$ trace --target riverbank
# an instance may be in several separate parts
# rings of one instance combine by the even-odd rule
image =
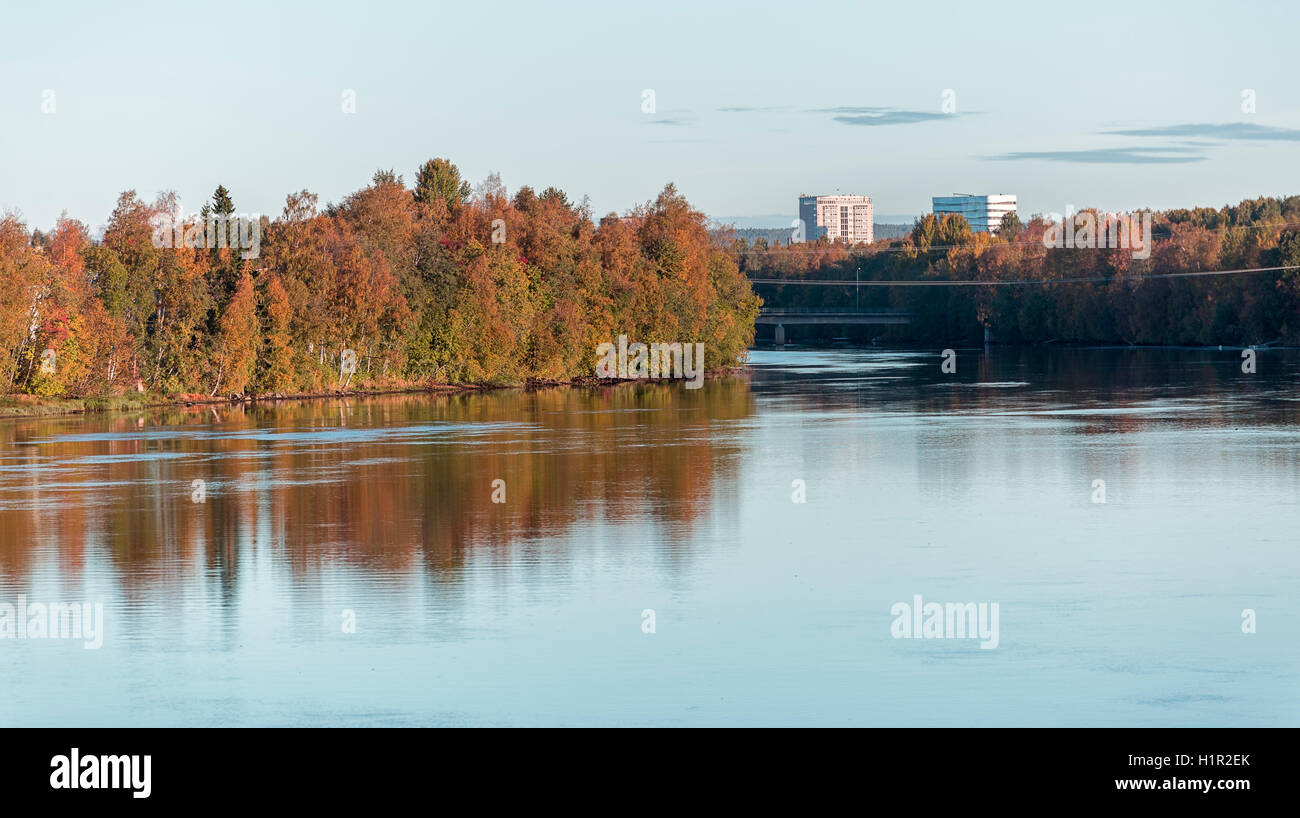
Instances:
[[[0,418],[17,418],[136,411],[160,408],[214,406],[318,400],[410,394],[445,395],[513,389],[582,388],[608,388],[637,383],[670,383],[674,379],[606,379],[593,376],[583,376],[568,380],[530,380],[520,384],[435,384],[397,388],[342,390],[286,394],[281,393],[219,397],[196,395],[163,395],[152,393],[142,393],[90,398],[48,398],[26,394],[0,395]],[[748,367],[741,366],[705,372],[705,378],[729,377],[746,372]]]
[[[440,394],[479,391],[501,387],[478,385],[434,385],[424,387],[366,390],[331,391],[307,393],[230,396],[221,398],[195,395],[179,395],[171,396],[147,393],[116,396],[83,398],[46,398],[23,394],[0,397],[0,417],[28,417],[83,414],[122,411],[136,411],[155,408],[243,404],[416,393]]]

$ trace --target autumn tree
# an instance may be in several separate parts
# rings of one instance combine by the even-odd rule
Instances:
[[[265,338],[261,384],[268,391],[281,393],[294,391],[295,385],[294,349],[292,335],[293,309],[289,295],[282,284],[278,275],[273,274],[265,287],[266,319],[263,333]]]
[[[252,378],[259,348],[259,333],[253,280],[250,273],[243,271],[236,285],[236,289],[221,316],[214,349],[214,384],[210,394],[215,395],[224,387],[227,392],[233,394],[242,394]]]

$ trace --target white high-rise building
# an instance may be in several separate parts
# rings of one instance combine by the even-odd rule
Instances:
[[[1005,215],[1016,212],[1016,196],[1011,194],[971,195],[973,194],[956,194],[945,197],[932,197],[933,211],[937,217],[943,214],[958,214],[964,216],[974,232],[997,232]]]
[[[799,200],[799,219],[803,222],[804,236],[807,241],[814,241],[824,235],[832,241],[842,240],[850,244],[874,241],[874,227],[872,201],[868,195],[800,195]]]

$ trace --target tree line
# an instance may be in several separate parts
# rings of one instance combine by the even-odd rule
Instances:
[[[237,219],[232,193],[220,186],[198,214],[179,218],[176,194],[164,193],[148,203],[133,191],[122,192],[101,237],[65,214],[50,233],[29,229],[16,214],[0,215],[0,391],[76,397],[141,392],[176,395],[300,394],[341,388],[392,388],[440,383],[515,384],[534,380],[563,381],[593,374],[598,345],[625,333],[633,342],[704,343],[708,369],[735,366],[752,341],[759,301],[730,254],[713,242],[705,220],[670,183],[657,197],[622,217],[611,214],[595,223],[585,202],[573,203],[557,188],[519,188],[511,198],[496,174],[473,188],[445,158],[424,162],[410,187],[392,171],[378,171],[368,186],[324,207],[308,190],[289,195],[280,216],[253,224],[254,247],[213,239],[212,226]]]
[[[1009,343],[1076,342],[1184,345],[1300,343],[1300,230],[1300,196],[1251,198],[1235,206],[1150,212],[1152,242],[1148,258],[1137,258],[1130,248],[1051,247],[1052,230],[1084,231],[1089,221],[1100,226],[1107,215],[1090,209],[1058,221],[1038,215],[1024,223],[1012,216],[997,234],[973,232],[963,216],[926,214],[905,239],[855,247],[825,241],[780,245],[732,239],[729,245],[743,272],[754,278],[773,278],[921,282],[987,282],[987,285],[862,287],[857,294],[859,307],[906,309],[914,315],[908,326],[882,331],[892,338],[929,342],[980,339],[987,325],[996,341]],[[769,305],[785,307],[842,307],[854,305],[854,287],[755,284],[755,289]],[[1290,269],[1222,275],[1173,277],[1168,274],[1286,267]]]

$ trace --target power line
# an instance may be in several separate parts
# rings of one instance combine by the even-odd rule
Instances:
[[[931,244],[924,248],[913,245],[885,247],[835,244],[821,245],[813,240],[788,244],[775,244],[764,250],[751,249],[739,251],[724,247],[717,248],[733,256],[761,256],[770,254],[774,249],[781,248],[808,247],[812,248],[841,249],[846,253],[854,256],[893,252],[920,252],[942,251],[976,247],[975,243],[948,245]],[[1213,228],[1201,227],[1201,232],[1209,234],[1224,233],[1230,231],[1252,231],[1272,229],[1281,230],[1300,227],[1300,222],[1281,222],[1244,225],[1227,225]],[[1001,247],[1024,247],[1038,245],[1053,249],[1071,249],[1043,245],[1040,238],[1018,241],[998,242],[986,245],[986,250]],[[1166,241],[1171,239],[1173,234],[1169,227],[1175,224],[1186,224],[1186,222],[1169,222],[1152,226],[1152,242],[1159,238]],[[908,241],[910,233],[906,236],[879,241]],[[775,230],[783,230],[791,228],[769,228]]]
[[[866,281],[856,282],[852,280],[812,280],[753,278],[749,279],[751,284],[866,287],[979,286],[1034,285],[1124,282],[1136,283],[1147,280],[1248,274],[1292,270],[1300,270],[1300,265],[1254,268],[1230,270],[1192,271],[1147,274],[1047,279],[963,280],[906,280]]]

